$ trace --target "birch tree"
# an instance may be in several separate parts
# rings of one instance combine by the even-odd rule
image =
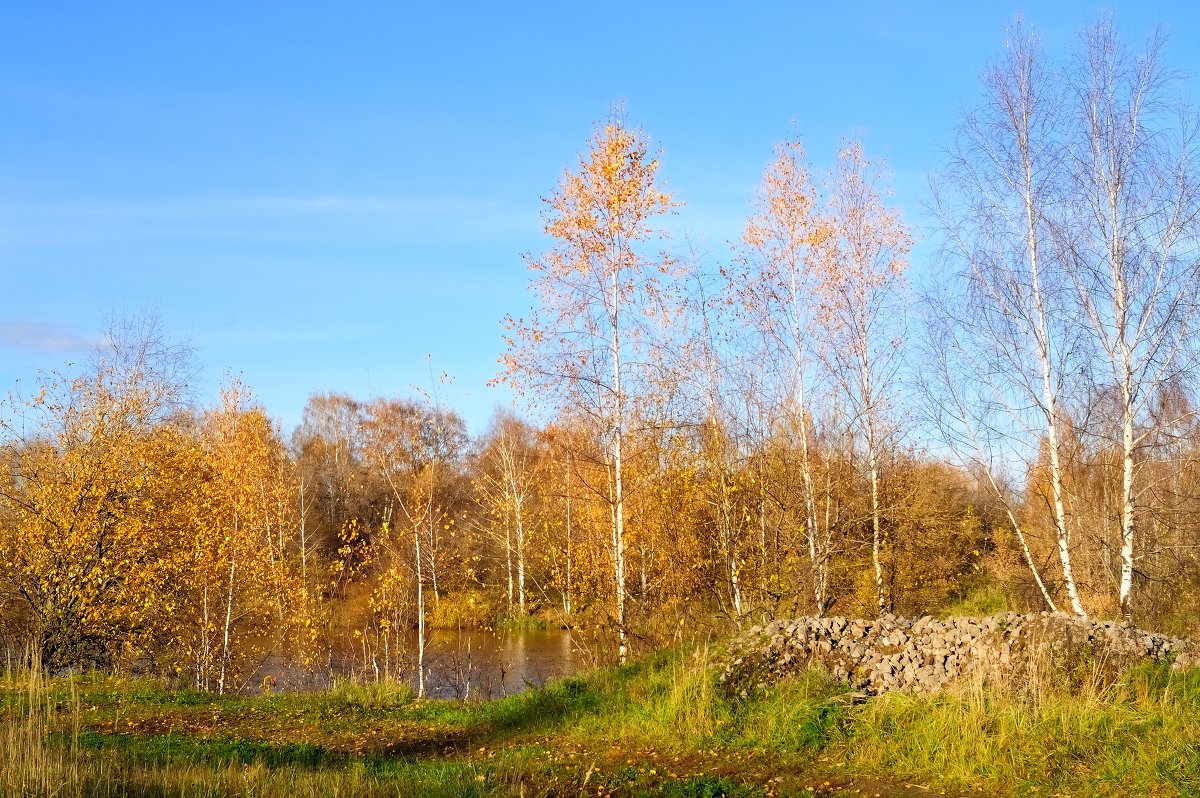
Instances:
[[[697,468],[696,480],[699,494],[708,511],[701,525],[712,531],[712,545],[722,564],[721,571],[728,589],[729,604],[734,618],[740,621],[746,611],[742,579],[743,555],[741,551],[747,518],[741,505],[745,492],[737,482],[742,456],[735,415],[730,410],[728,392],[731,382],[725,348],[729,325],[723,323],[732,303],[719,291],[709,290],[707,277],[697,265],[691,270],[694,286],[689,306],[695,318],[691,340],[685,348],[684,366],[691,373],[680,377],[680,382],[694,382],[699,398],[699,418],[695,419],[698,432],[694,443]]]
[[[380,398],[366,404],[362,424],[365,460],[376,470],[390,491],[390,503],[385,510],[378,547],[383,549],[385,578],[377,587],[377,603],[392,619],[399,618],[395,598],[398,593],[399,569],[406,560],[411,572],[415,606],[418,695],[425,695],[425,651],[427,643],[427,589],[437,601],[436,552],[438,532],[454,520],[445,487],[449,470],[459,458],[465,435],[461,419],[454,413],[415,403]],[[400,631],[393,621],[387,630],[389,635],[397,635]]]
[[[597,129],[576,168],[565,172],[556,191],[545,202],[545,230],[555,244],[541,256],[527,256],[528,265],[537,275],[532,284],[540,303],[529,320],[506,320],[509,331],[502,378],[520,389],[531,389],[551,404],[590,414],[599,432],[608,470],[613,584],[620,659],[623,663],[628,653],[628,622],[626,604],[626,444],[632,394],[636,394],[637,360],[644,318],[658,305],[656,275],[665,261],[646,252],[664,235],[658,219],[673,207],[671,198],[658,183],[659,159],[651,152],[646,136],[615,115]]]
[[[884,613],[886,606],[882,561],[884,540],[881,474],[884,447],[894,438],[905,297],[904,276],[911,239],[897,212],[883,203],[882,168],[867,159],[858,143],[851,143],[842,147],[829,199],[828,237],[821,243],[820,275],[815,288],[821,303],[820,316],[828,342],[823,355],[840,386],[851,413],[851,424],[865,458],[869,486],[872,555],[878,611]]]
[[[961,410],[959,433],[947,441],[967,458],[985,467],[997,497],[1002,498],[995,470],[1018,460],[1030,471],[1044,442],[1049,468],[1051,519],[1063,585],[1073,612],[1086,617],[1072,565],[1071,530],[1062,426],[1068,398],[1078,398],[1081,346],[1069,286],[1053,256],[1052,219],[1061,200],[1061,110],[1064,104],[1057,77],[1049,72],[1037,39],[1018,19],[1009,32],[1005,56],[985,72],[983,105],[965,117],[934,203],[941,221],[950,271],[943,278],[957,289],[934,303],[950,332],[931,345],[951,347],[959,366],[942,386],[956,398],[939,412]],[[1008,513],[1036,582],[1043,585],[1019,520]],[[1042,593],[1053,608],[1048,590]]]
[[[201,431],[209,480],[205,490],[205,512],[192,531],[192,589],[190,613],[194,629],[193,658],[197,687],[225,692],[258,663],[256,657],[288,638],[293,622],[307,606],[302,583],[293,577],[291,549],[297,526],[293,503],[295,484],[283,444],[264,410],[254,404],[251,393],[236,380],[222,390],[220,407],[204,413]]]
[[[801,141],[793,139],[779,145],[757,191],[753,214],[746,223],[742,238],[747,251],[740,261],[741,268],[728,271],[728,290],[757,338],[750,344],[755,362],[775,364],[767,372],[779,374],[783,394],[776,397],[775,412],[787,416],[790,421],[781,428],[797,430],[804,524],[815,611],[819,616],[827,610],[831,530],[818,521],[813,446],[814,395],[820,368],[815,347],[818,273],[821,249],[830,232],[819,204],[820,196],[810,177]]]
[[[1139,496],[1147,487],[1138,473],[1160,420],[1152,417],[1152,402],[1194,366],[1187,340],[1196,320],[1200,282],[1200,257],[1194,252],[1200,196],[1197,192],[1197,127],[1189,107],[1173,93],[1173,75],[1162,65],[1163,34],[1155,33],[1141,53],[1132,53],[1122,42],[1111,19],[1104,19],[1086,30],[1068,81],[1073,115],[1064,126],[1070,137],[1064,167],[1070,198],[1055,228],[1064,264],[1076,289],[1079,317],[1088,330],[1094,384],[1109,387],[1118,405],[1114,427],[1089,430],[1120,452],[1119,523],[1120,554],[1118,599],[1121,615],[1131,617]]]
[[[534,524],[533,507],[536,480],[541,467],[536,448],[535,431],[514,415],[500,411],[494,416],[479,460],[475,491],[488,522],[500,525],[505,553],[508,588],[508,607],[510,614],[515,608],[521,617],[526,616],[528,540]]]

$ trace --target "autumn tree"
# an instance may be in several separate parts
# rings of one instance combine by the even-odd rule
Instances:
[[[1049,607],[1056,607],[1027,538],[1027,526],[1014,510],[1012,496],[1001,488],[1008,480],[996,470],[1013,461],[1024,462],[1027,472],[1044,450],[1048,469],[1049,504],[1062,584],[1073,612],[1086,616],[1072,562],[1070,501],[1065,482],[1067,464],[1061,427],[1080,391],[1081,329],[1069,282],[1055,256],[1053,217],[1063,201],[1061,135],[1063,94],[1033,34],[1018,20],[1010,31],[1005,57],[986,71],[984,104],[964,118],[948,169],[941,175],[937,203],[951,271],[945,275],[943,293],[931,297],[933,325],[931,346],[942,377],[932,395],[933,415],[949,442],[965,459],[984,469],[995,496],[1009,507],[1008,515],[1026,561]]]
[[[446,489],[462,455],[466,434],[461,420],[456,414],[418,403],[378,398],[366,405],[362,422],[365,460],[387,485],[391,495],[373,546],[378,549],[382,576],[374,588],[371,601],[376,612],[389,620],[383,631],[393,646],[405,631],[397,626],[406,583],[411,584],[417,633],[416,647],[419,696],[424,696],[427,607],[427,591],[435,604],[440,596],[438,584],[442,533],[455,524],[453,498]],[[404,580],[403,568],[411,577]]]
[[[1175,95],[1173,75],[1162,62],[1163,34],[1157,32],[1140,54],[1129,51],[1109,17],[1088,28],[1066,81],[1072,114],[1062,121],[1066,142],[1062,179],[1071,201],[1063,203],[1053,226],[1063,265],[1076,289],[1077,318],[1085,322],[1090,346],[1089,373],[1095,385],[1109,387],[1117,405],[1110,424],[1101,419],[1089,432],[1116,446],[1120,454],[1118,603],[1122,616],[1131,617],[1138,501],[1150,487],[1138,472],[1150,458],[1149,444],[1162,424],[1169,426],[1173,420],[1155,417],[1152,405],[1163,389],[1189,375],[1196,361],[1189,339],[1200,310],[1200,261],[1194,245],[1200,213],[1197,179],[1200,162],[1196,122],[1188,106]]]
[[[623,662],[628,652],[626,565],[626,516],[625,451],[631,395],[636,394],[638,370],[636,355],[645,341],[643,319],[658,307],[657,272],[664,261],[645,252],[663,235],[657,220],[674,206],[658,182],[659,163],[642,132],[628,127],[616,114],[597,128],[576,170],[565,172],[555,193],[546,200],[545,231],[556,243],[543,255],[527,257],[528,266],[538,274],[532,285],[540,304],[528,321],[508,319],[508,351],[503,358],[503,379],[524,390],[529,389],[551,405],[578,407],[593,417],[608,467],[614,594],[620,658]]]
[[[563,613],[569,618],[593,604],[609,581],[599,568],[610,528],[607,509],[608,481],[590,447],[594,437],[587,425],[563,416],[540,431],[543,464],[540,470],[542,539],[540,544],[549,572],[549,582],[560,594]]]
[[[748,342],[752,361],[757,367],[769,363],[767,385],[779,386],[772,396],[770,409],[778,432],[794,430],[800,480],[803,533],[807,545],[811,590],[816,614],[823,614],[828,608],[829,563],[832,543],[830,528],[819,523],[813,427],[818,404],[814,399],[821,378],[827,375],[820,366],[818,336],[819,287],[822,249],[831,232],[817,188],[811,180],[802,143],[794,138],[780,145],[758,188],[753,213],[744,228],[743,239],[746,250],[737,267],[726,270],[728,294],[756,339]]]
[[[288,635],[302,628],[309,634],[314,598],[299,577],[300,553],[297,482],[283,442],[263,408],[256,406],[248,389],[235,379],[222,390],[220,406],[203,414],[200,431],[207,475],[204,490],[204,514],[195,520],[190,537],[192,553],[190,568],[191,658],[197,688],[226,692],[255,668],[263,655],[288,641],[298,644],[291,653],[303,656],[304,635]]]
[[[338,531],[345,520],[353,518],[366,521],[378,513],[379,498],[364,467],[362,424],[363,403],[345,394],[330,392],[310,395],[303,410],[300,423],[292,434],[292,445],[307,503],[311,505],[310,515],[315,544],[329,552],[336,549]]]
[[[523,618],[527,613],[527,590],[526,583],[529,555],[529,541],[536,522],[534,511],[540,472],[545,466],[536,447],[536,431],[511,413],[498,410],[483,440],[474,484],[476,496],[484,516],[483,522],[503,544],[507,582],[508,611],[512,613],[516,609]]]
[[[0,420],[6,469],[0,479],[0,599],[5,609],[3,623],[22,625],[8,634],[35,646],[48,667],[88,664],[112,668],[154,651],[170,639],[179,582],[186,577],[186,536],[195,519],[199,452],[187,434],[171,421],[187,400],[184,376],[190,351],[167,340],[155,318],[115,323],[100,342],[88,367],[77,372],[46,372],[39,378],[37,393],[29,398],[11,393]]]
[[[850,143],[841,150],[828,204],[829,233],[821,245],[821,264],[816,289],[821,304],[820,315],[828,341],[823,355],[839,385],[849,409],[857,441],[865,457],[870,500],[871,547],[878,609],[882,614],[886,606],[881,553],[884,542],[881,474],[883,451],[894,435],[904,313],[904,276],[911,239],[896,210],[883,204],[882,169],[866,158],[859,143]]]
[[[889,521],[892,527],[889,548],[893,555],[885,561],[885,578],[894,613],[910,616],[932,612],[969,593],[980,580],[983,558],[994,543],[990,535],[986,502],[966,472],[932,457],[892,447],[887,453]]]
[[[694,266],[691,306],[695,320],[692,338],[685,349],[684,368],[688,369],[698,397],[692,463],[673,463],[677,480],[681,477],[693,483],[706,510],[695,521],[700,535],[708,538],[714,557],[720,564],[714,585],[724,585],[727,600],[719,589],[716,596],[731,615],[740,619],[747,610],[743,581],[744,547],[753,518],[742,508],[747,493],[739,477],[746,449],[743,437],[738,434],[738,416],[730,406],[737,402],[730,395],[736,382],[732,379],[724,321],[728,316],[729,301],[721,292],[708,290],[705,274]],[[659,491],[665,498],[666,486]]]

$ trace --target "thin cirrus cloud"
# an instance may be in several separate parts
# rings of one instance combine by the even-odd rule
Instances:
[[[44,238],[52,240],[159,236],[176,237],[242,235],[266,225],[273,227],[309,226],[323,223],[339,227],[377,226],[387,230],[427,231],[432,227],[488,235],[526,228],[530,223],[530,214],[516,211],[502,202],[432,197],[415,197],[313,195],[293,196],[206,197],[151,199],[101,199],[54,201],[0,202],[0,238],[15,242],[28,242]]]
[[[47,353],[75,352],[90,348],[95,343],[92,339],[65,325],[34,321],[0,322],[0,348],[24,352]]]

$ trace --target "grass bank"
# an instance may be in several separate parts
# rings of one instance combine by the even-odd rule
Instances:
[[[110,796],[590,796],[955,795],[1050,796],[1130,795],[1167,796],[1200,794],[1200,673],[1170,674],[1165,666],[1143,667],[1113,687],[1076,694],[1028,689],[1019,697],[976,682],[936,696],[890,695],[859,703],[842,687],[815,673],[750,700],[731,701],[716,686],[716,671],[705,651],[673,651],[503,699],[487,702],[417,701],[405,687],[343,684],[321,694],[243,697],[168,690],[152,683],[93,678],[46,680],[36,673],[12,674],[3,682],[0,727],[0,793],[9,795]]]

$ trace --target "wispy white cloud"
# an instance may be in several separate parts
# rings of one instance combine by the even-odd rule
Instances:
[[[154,199],[97,199],[77,201],[0,202],[0,214],[27,215],[81,219],[222,219],[233,217],[336,215],[364,215],[441,216],[501,209],[500,203],[448,198],[402,198],[378,196],[350,196],[328,195],[296,196],[270,196],[170,198]]]
[[[279,232],[346,229],[377,230],[390,234],[444,231],[467,235],[538,229],[538,206],[517,209],[502,201],[430,197],[316,195],[189,197],[153,199],[106,198],[75,200],[0,201],[0,241],[20,242],[155,237],[253,238],[278,236]]]
[[[0,322],[0,347],[15,350],[29,352],[50,353],[79,351],[91,347],[94,343],[92,339],[65,325],[27,320]]]

